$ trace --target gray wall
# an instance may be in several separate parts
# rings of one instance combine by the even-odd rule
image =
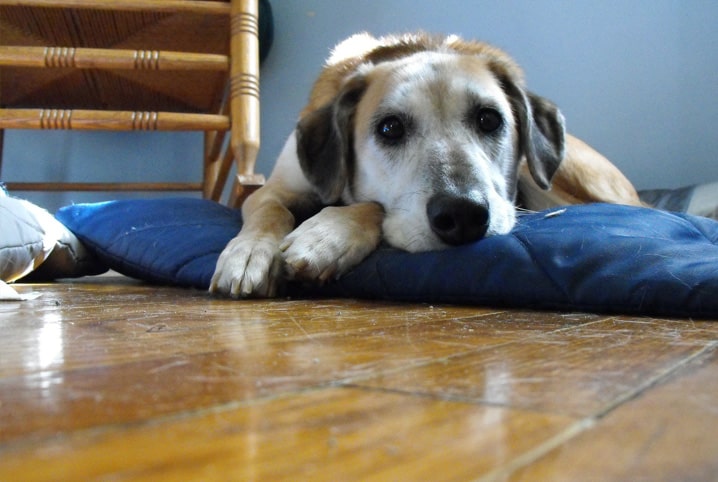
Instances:
[[[392,0],[274,0],[275,44],[262,69],[262,145],[258,169],[267,175],[305,100],[311,84],[330,48],[343,38],[362,29],[377,34],[419,29],[432,32],[451,33],[488,41],[510,52],[524,67],[530,89],[555,101],[564,111],[569,131],[595,146],[616,163],[639,188],[668,187],[718,180],[718,134],[718,48],[715,24],[718,19],[718,3],[713,0],[518,0],[498,2],[462,0]],[[25,180],[44,178],[76,180],[126,179],[130,176],[178,180],[196,179],[200,175],[201,141],[198,134],[164,134],[158,137],[142,134],[7,131],[2,179]],[[115,194],[20,194],[50,209],[72,202],[121,197]]]

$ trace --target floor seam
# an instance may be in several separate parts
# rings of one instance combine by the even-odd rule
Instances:
[[[669,379],[676,373],[689,364],[715,350],[718,345],[718,341],[711,341],[699,350],[659,372],[633,389],[618,397],[612,402],[600,409],[595,413],[579,420],[564,430],[544,442],[516,457],[508,463],[491,471],[475,480],[475,482],[487,482],[507,480],[513,473],[532,464],[565,443],[597,425],[600,421],[622,405],[638,397],[649,389]]]
[[[604,417],[625,403],[636,398],[649,389],[667,380],[684,367],[715,349],[718,345],[718,341],[712,341],[704,345],[701,349],[673,364],[659,371],[642,383],[618,397],[598,411],[598,412],[592,416],[598,420]]]

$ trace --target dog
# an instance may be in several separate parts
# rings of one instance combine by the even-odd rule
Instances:
[[[556,105],[526,89],[522,70],[508,54],[486,43],[463,40],[455,36],[435,36],[423,33],[377,38],[365,33],[350,37],[335,48],[311,91],[309,101],[284,147],[266,184],[247,198],[242,208],[244,227],[220,254],[209,291],[236,297],[274,297],[286,278],[319,283],[341,276],[375,250],[382,240],[394,247],[411,252],[442,249],[509,232],[515,226],[517,202],[530,211],[552,206],[600,201],[633,205],[641,204],[632,185],[611,162],[582,141],[565,133],[564,119]]]

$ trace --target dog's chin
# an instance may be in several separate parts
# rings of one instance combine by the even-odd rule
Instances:
[[[455,246],[443,242],[431,229],[428,223],[414,223],[410,220],[387,216],[384,220],[382,228],[385,242],[391,246],[412,253],[419,253],[425,251],[435,251],[450,248]],[[501,216],[492,217],[484,238],[510,233],[516,224],[515,212],[513,210]]]
[[[509,210],[508,208],[503,216],[496,216],[492,217],[485,237],[508,234],[512,231],[516,223],[516,217],[515,210],[512,205]]]
[[[433,232],[428,224],[424,225],[417,225],[405,220],[397,219],[385,218],[383,225],[383,235],[384,241],[392,247],[413,253],[448,249],[455,246],[444,242]],[[483,238],[492,236],[508,234],[513,228],[516,222],[515,216],[502,216],[491,220],[488,228]]]
[[[384,240],[391,246],[406,251],[414,253],[421,252],[447,249],[451,246],[440,241],[432,232],[427,233],[422,232],[420,233],[403,233],[400,235],[385,235]]]

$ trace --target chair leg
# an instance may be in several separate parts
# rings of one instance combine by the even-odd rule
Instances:
[[[230,72],[230,99],[231,135],[230,143],[236,161],[238,178],[235,183],[230,200],[231,205],[240,202],[243,198],[243,178],[248,178],[248,186],[255,183],[254,169],[260,141],[259,132],[260,101],[259,96],[259,51],[258,28],[258,0],[231,0],[231,32],[230,51],[231,55]]]
[[[260,174],[244,175],[240,175],[238,174],[234,181],[228,204],[229,207],[240,208],[247,197],[262,186],[265,182],[264,176]]]
[[[233,150],[228,146],[222,154],[222,151],[216,153],[211,150],[205,154],[204,195],[205,198],[219,202],[222,196],[234,158]]]
[[[2,179],[2,168],[3,150],[4,130],[5,129],[0,129],[0,182]]]

